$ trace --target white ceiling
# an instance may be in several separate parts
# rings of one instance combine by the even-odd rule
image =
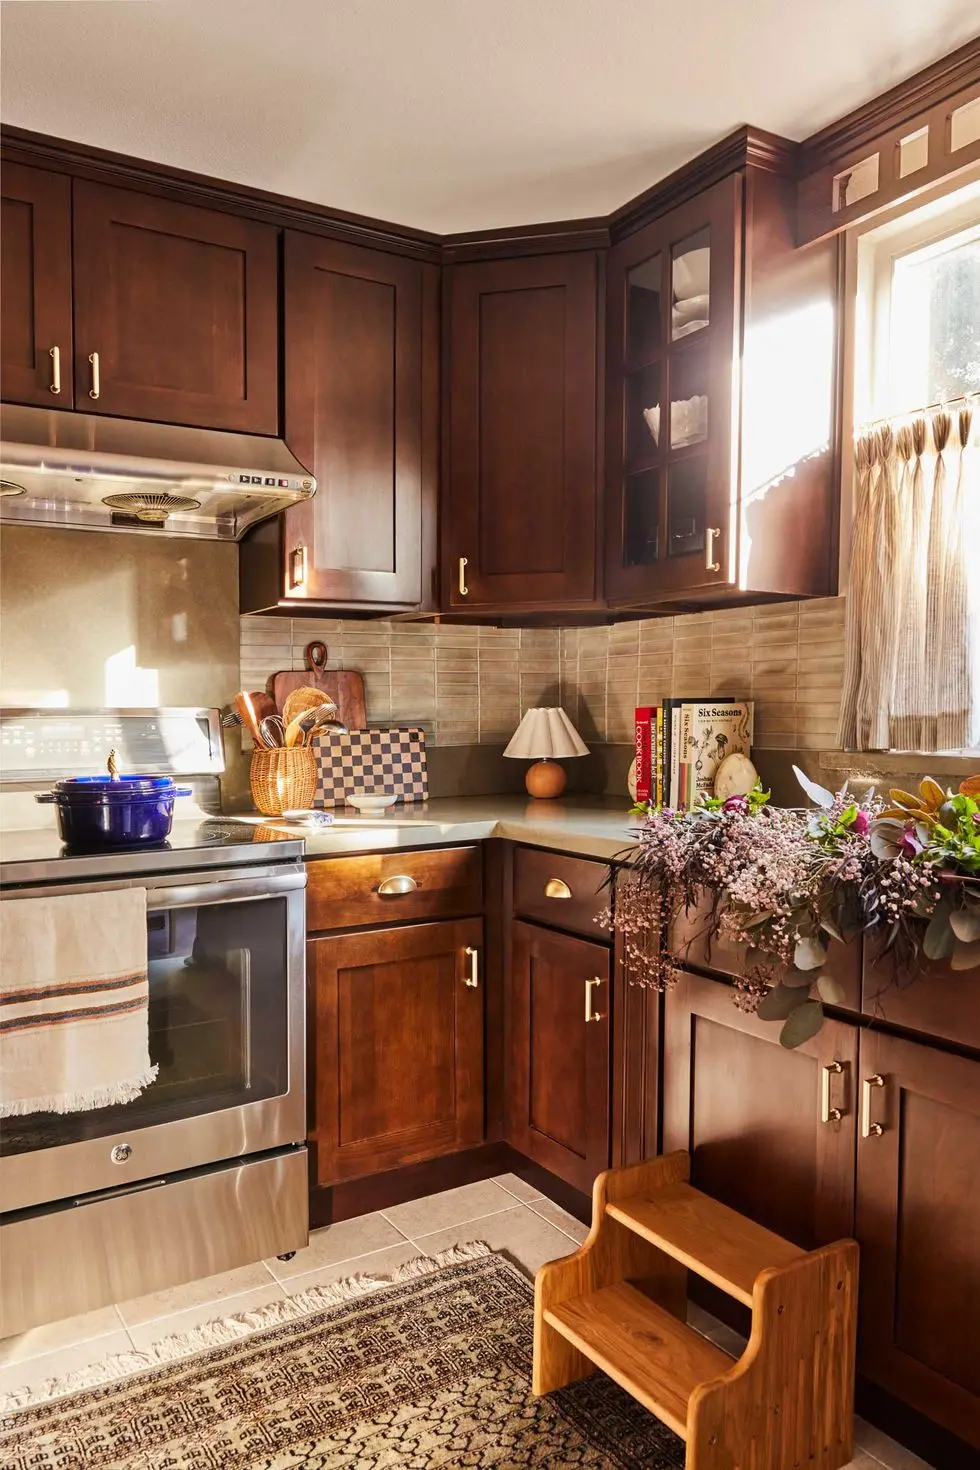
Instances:
[[[336,207],[443,232],[606,213],[745,121],[799,140],[960,45],[980,29],[975,0],[393,0],[7,0],[2,4],[2,120]]]

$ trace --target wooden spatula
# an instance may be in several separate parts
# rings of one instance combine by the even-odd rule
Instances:
[[[314,641],[306,646],[304,657],[305,671],[280,671],[270,678],[267,687],[280,713],[288,695],[298,688],[308,686],[318,689],[337,706],[339,720],[352,730],[367,728],[364,682],[361,673],[348,670],[326,670],[328,651],[324,642]]]

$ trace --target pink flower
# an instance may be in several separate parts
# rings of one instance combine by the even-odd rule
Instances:
[[[852,830],[856,835],[865,836],[868,832],[870,824],[870,820],[867,812],[863,810],[859,809],[855,815],[852,825]]]
[[[899,849],[905,856],[914,857],[923,851],[923,845],[919,839],[912,825],[907,825],[898,843]]]
[[[731,795],[722,803],[722,811],[726,813],[747,813],[749,809],[748,798],[744,795]]]

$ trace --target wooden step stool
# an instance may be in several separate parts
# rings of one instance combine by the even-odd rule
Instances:
[[[594,1184],[592,1231],[574,1255],[542,1266],[536,1277],[533,1390],[542,1395],[601,1369],[687,1442],[686,1470],[837,1470],[852,1458],[858,1246],[849,1239],[807,1253],[690,1186],[690,1156],[684,1151],[599,1175]],[[688,1269],[752,1308],[751,1337],[737,1362],[686,1324]]]

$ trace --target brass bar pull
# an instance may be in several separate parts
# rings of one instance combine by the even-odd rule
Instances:
[[[710,572],[716,572],[720,570],[720,562],[715,559],[714,543],[716,538],[721,538],[721,528],[706,528],[706,539],[705,569]]]
[[[875,1074],[863,1080],[862,1089],[862,1123],[861,1132],[863,1138],[880,1137],[885,1130],[881,1123],[871,1121],[871,1103],[872,1089],[884,1089],[886,1085],[884,1077],[879,1074]]]
[[[466,946],[464,952],[470,961],[470,970],[469,974],[465,979],[466,986],[470,988],[478,988],[479,984],[479,954],[477,948],[470,946]]]
[[[562,880],[558,878],[551,878],[546,882],[544,892],[546,897],[552,899],[566,900],[572,898],[572,893],[570,887]]]
[[[603,982],[599,976],[585,980],[585,1023],[596,1022],[603,1020],[603,1015],[592,1008],[592,990],[601,986]]]
[[[821,1073],[821,1120],[824,1124],[841,1121],[845,1112],[840,1108],[831,1106],[831,1077],[842,1075],[844,1071],[842,1063],[836,1060],[824,1066]]]
[[[57,395],[61,393],[61,386],[60,348],[57,346],[52,346],[49,350],[49,355],[52,360],[52,380],[50,386],[50,393]]]
[[[296,548],[289,554],[289,585],[287,591],[296,589],[305,585],[307,578],[307,549],[305,545]]]
[[[92,368],[91,379],[91,387],[89,391],[89,396],[94,400],[98,400],[100,396],[100,365],[98,352],[94,352],[89,355],[88,360]]]
[[[458,586],[459,594],[465,598],[468,594],[468,588],[466,582],[466,568],[468,565],[468,558],[461,556],[458,560]]]
[[[377,890],[378,894],[384,896],[400,896],[409,894],[417,890],[418,886],[417,880],[410,875],[395,875],[380,882]]]

